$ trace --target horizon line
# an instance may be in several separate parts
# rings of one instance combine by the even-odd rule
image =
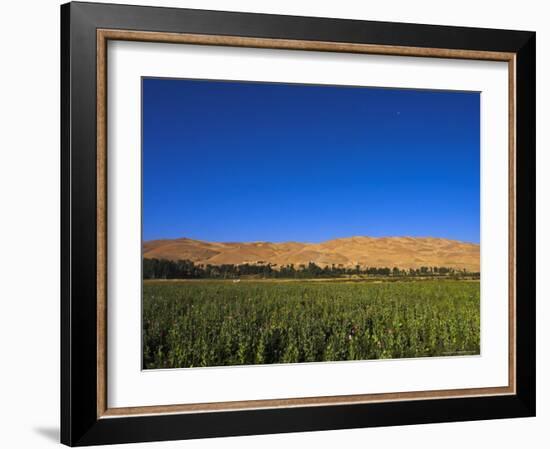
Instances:
[[[173,240],[189,240],[209,243],[232,244],[238,243],[245,244],[259,243],[274,244],[296,243],[307,244],[320,244],[332,241],[359,238],[364,238],[377,240],[384,239],[423,239],[444,240],[475,245],[480,246],[480,242],[475,242],[444,237],[424,236],[398,235],[377,236],[359,235],[353,235],[346,237],[336,237],[318,241],[309,241],[287,240],[276,241],[268,240],[251,240],[247,241],[229,240],[225,240],[221,241],[217,240],[209,240],[198,238],[193,238],[184,236],[178,237],[173,237],[157,238],[146,240],[142,238],[142,244],[156,241]]]

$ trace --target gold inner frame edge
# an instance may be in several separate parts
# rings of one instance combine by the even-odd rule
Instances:
[[[515,253],[516,235],[516,183],[515,179],[516,143],[516,57],[516,53],[455,49],[415,47],[317,41],[242,37],[234,36],[155,32],[109,29],[98,29],[96,33],[97,79],[97,158],[96,162],[97,178],[97,374],[97,418],[113,418],[125,416],[185,413],[198,413],[222,411],[336,405],[415,400],[512,395],[516,393],[516,257]],[[509,84],[509,130],[509,242],[509,343],[508,386],[479,388],[386,393],[259,400],[130,407],[108,408],[107,395],[107,281],[107,44],[109,40],[240,47],[369,54],[420,57],[499,61],[508,62]]]

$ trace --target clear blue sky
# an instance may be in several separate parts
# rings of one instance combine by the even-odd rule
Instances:
[[[143,78],[143,240],[186,237],[211,241],[289,241],[318,242],[334,238],[360,235],[373,236],[431,236],[479,243],[480,171],[480,122],[479,93],[217,81]]]

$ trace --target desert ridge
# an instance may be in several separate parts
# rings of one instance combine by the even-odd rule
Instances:
[[[277,243],[271,242],[211,242],[186,238],[152,240],[143,243],[143,257],[148,259],[189,260],[197,264],[214,265],[270,264],[275,267],[290,265],[301,266],[312,262],[321,267],[330,266],[354,267],[358,265],[362,267],[397,267],[401,269],[428,267],[445,267],[474,272],[480,272],[480,248],[478,244],[440,238],[424,237],[377,237],[357,236],[353,237],[333,239],[318,243],[286,242]]]

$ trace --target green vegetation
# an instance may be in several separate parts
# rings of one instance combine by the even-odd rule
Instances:
[[[479,281],[434,280],[399,282],[351,282],[311,280],[283,281],[224,281],[202,280],[176,281],[145,281],[143,287],[143,368],[164,368],[309,362],[478,354],[480,346],[480,296]]]
[[[278,267],[272,264],[260,262],[255,264],[247,264],[199,265],[189,260],[182,260],[174,261],[163,259],[154,259],[143,258],[143,279],[234,279],[244,277],[271,278],[295,278],[299,279],[344,277],[355,276],[434,277],[451,276],[455,278],[470,277],[479,278],[479,273],[474,273],[447,267],[428,267],[424,266],[419,268],[401,269],[397,267],[362,267],[358,265],[354,267],[345,267],[341,265],[336,265],[321,267],[311,262],[307,265],[296,266],[292,264]]]

